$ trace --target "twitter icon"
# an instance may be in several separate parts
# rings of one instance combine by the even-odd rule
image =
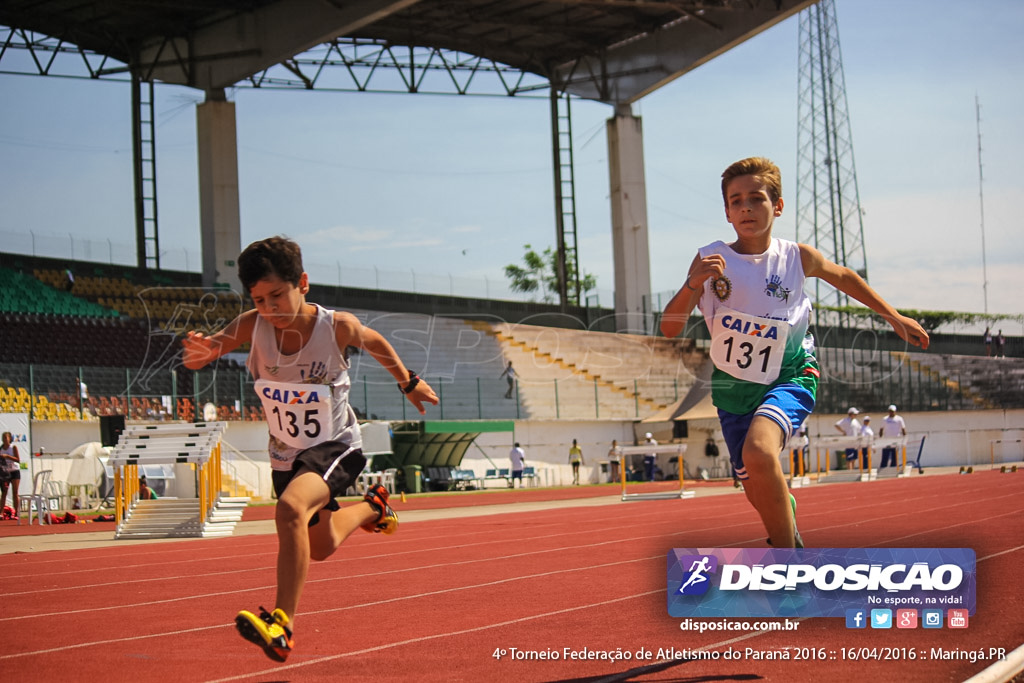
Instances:
[[[871,609],[871,624],[872,628],[881,629],[888,629],[892,628],[892,611],[889,609]]]

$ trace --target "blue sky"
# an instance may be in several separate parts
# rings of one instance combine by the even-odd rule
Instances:
[[[242,243],[283,232],[301,241],[313,279],[354,285],[497,293],[504,289],[503,265],[519,261],[525,242],[542,249],[555,243],[548,101],[537,99],[238,90],[228,96],[237,103]],[[871,284],[898,308],[980,311],[984,308],[975,97],[981,102],[989,311],[1020,315],[1024,275],[1024,240],[1013,236],[1024,142],[1020,113],[1024,108],[1024,4],[1013,0],[839,0],[837,7]],[[667,298],[679,285],[697,247],[730,234],[718,188],[720,173],[731,161],[751,155],[769,156],[782,167],[787,210],[777,223],[777,236],[794,237],[797,109],[797,18],[793,18],[653,93],[633,107],[643,119],[653,290]],[[134,232],[131,179],[129,88],[123,83],[0,75],[0,238],[12,248],[55,254],[132,263]],[[159,215],[165,266],[197,270],[199,246],[194,106],[203,96],[187,88],[157,87]],[[612,270],[605,122],[612,110],[606,105],[577,101],[573,107],[579,252],[583,269],[597,275],[601,304],[611,306]]]

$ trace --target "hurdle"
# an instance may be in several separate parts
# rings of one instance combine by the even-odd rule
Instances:
[[[135,537],[200,536],[211,535],[206,528],[208,522],[232,520],[213,520],[220,502],[228,500],[221,497],[221,438],[227,427],[226,422],[202,422],[128,426],[121,434],[118,442],[111,452],[108,463],[114,470],[115,538]],[[140,503],[139,494],[139,465],[189,464],[195,475],[197,498],[182,499],[164,498],[152,503],[162,504],[171,503],[178,507],[174,521],[162,525],[152,525],[143,532],[129,528]]]
[[[805,446],[802,435],[794,434],[786,445],[785,449],[789,454],[789,472],[788,483],[790,488],[799,488],[810,484],[810,478],[808,473],[805,469],[803,454],[803,450]]]
[[[1004,474],[1006,470],[1005,448],[1003,447],[1007,444],[1023,444],[1024,440],[1020,439],[996,439],[990,441],[990,470],[996,469],[996,459],[995,448],[998,443],[1000,446],[1000,461]],[[1016,462],[1024,461],[1024,452],[1022,455]],[[1017,472],[1017,468],[1014,464],[1012,472]]]
[[[617,452],[620,458],[621,496],[621,501],[652,500],[679,499],[695,497],[695,491],[684,489],[684,454],[687,448],[686,444],[667,444],[663,445],[643,445],[618,447]],[[627,468],[622,456],[643,455],[649,454],[671,454],[676,456],[678,467],[678,490],[644,493],[628,493],[626,475]]]
[[[819,436],[813,440],[817,463],[818,479],[819,483],[829,479],[833,481],[869,481],[872,475],[870,441],[858,436],[840,436]],[[833,449],[839,449],[856,448],[858,452],[857,458],[858,468],[855,474],[852,469],[847,473],[830,473],[829,456]],[[868,453],[869,461],[866,471],[860,451],[865,447],[869,448]],[[822,470],[821,449],[825,449],[825,454],[824,470]]]
[[[875,439],[871,444],[869,453],[876,451],[880,452],[884,449],[890,447],[898,449],[900,453],[900,458],[899,465],[893,468],[896,472],[896,478],[909,477],[912,470],[907,468],[907,436],[898,436],[896,437],[880,437]],[[879,469],[877,474],[881,475],[885,470]]]

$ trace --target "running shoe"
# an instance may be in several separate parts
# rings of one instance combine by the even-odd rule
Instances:
[[[239,612],[235,619],[236,628],[242,637],[249,641],[262,647],[266,655],[274,661],[285,662],[294,645],[292,630],[290,629],[291,619],[280,609],[276,609],[270,614],[261,606],[259,616],[245,610]]]
[[[398,529],[398,518],[396,513],[388,504],[389,493],[385,487],[379,484],[374,484],[366,492],[364,500],[379,514],[375,520],[361,527],[365,531],[373,533],[393,534]]]
[[[795,548],[801,549],[805,547],[800,534],[796,527],[796,516],[797,504],[794,496],[790,493],[789,495],[794,523],[794,532]],[[769,546],[773,545],[770,538],[765,540]]]

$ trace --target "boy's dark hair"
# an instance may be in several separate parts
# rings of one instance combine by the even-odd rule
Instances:
[[[260,280],[271,275],[276,275],[285,281],[298,286],[303,270],[301,250],[298,244],[284,237],[277,236],[254,242],[246,247],[237,259],[238,277],[247,292]]]
[[[727,188],[730,181],[739,176],[748,175],[754,176],[760,182],[766,185],[772,202],[776,202],[782,195],[782,187],[781,172],[777,165],[767,158],[761,157],[752,157],[732,163],[722,174],[722,193],[724,202],[728,205]]]

